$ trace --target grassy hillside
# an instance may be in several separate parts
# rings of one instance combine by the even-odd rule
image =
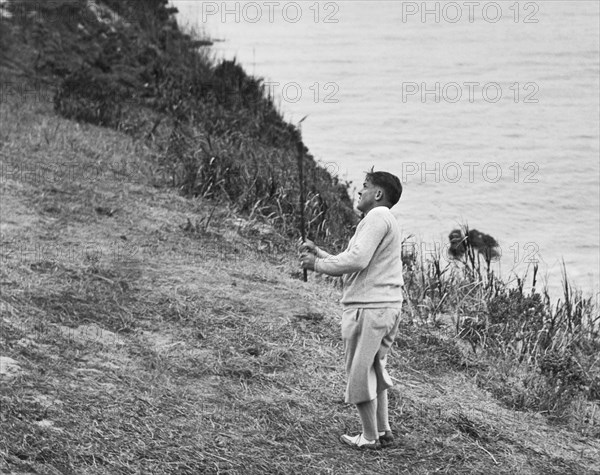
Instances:
[[[542,414],[509,410],[477,383],[492,373],[470,374],[468,352],[442,328],[403,323],[390,365],[398,385],[391,393],[391,420],[398,437],[398,445],[374,454],[345,449],[337,440],[340,433],[360,430],[354,408],[342,403],[344,382],[336,288],[312,276],[308,284],[301,283],[295,257],[273,228],[234,215],[228,206],[201,199],[185,199],[167,188],[152,187],[153,152],[121,132],[71,121],[57,116],[47,103],[3,102],[2,161],[2,304],[1,355],[12,360],[2,360],[0,466],[7,473],[81,474],[158,473],[281,473],[525,473],[538,474],[593,473],[598,471],[599,437],[576,427],[550,425]],[[137,165],[126,175],[119,173],[123,162]]]
[[[591,474],[600,472],[600,425],[597,309],[567,285],[564,301],[553,307],[539,293],[525,294],[498,281],[484,264],[491,253],[467,229],[455,248],[457,260],[449,269],[405,252],[406,308],[389,367],[397,385],[390,393],[390,415],[398,443],[377,453],[352,451],[337,441],[340,433],[360,431],[356,410],[343,402],[344,383],[337,286],[329,279],[311,275],[308,283],[301,282],[293,243],[297,183],[283,173],[294,165],[299,143],[295,129],[277,121],[276,110],[268,113],[274,124],[265,123],[256,109],[220,102],[215,91],[201,98],[185,113],[166,94],[182,89],[171,75],[153,92],[121,107],[100,86],[128,88],[120,68],[127,58],[136,78],[143,66],[133,61],[142,46],[154,50],[159,60],[174,37],[164,36],[170,15],[163,1],[136,17],[136,2],[123,2],[122,18],[137,18],[120,26],[100,21],[97,14],[81,16],[83,2],[49,2],[50,7],[78,21],[49,21],[49,12],[37,18],[26,12],[2,22],[2,100],[0,104],[0,188],[2,203],[0,225],[0,469],[3,473],[78,474],[305,474],[401,474],[456,473]],[[314,235],[334,249],[353,225],[349,217],[332,224],[329,213],[349,206],[344,186],[323,174],[306,152]],[[197,60],[218,92],[230,74],[242,75],[236,64],[211,64],[207,58]],[[120,61],[97,28],[132,51]],[[71,87],[96,81],[99,87],[73,92]],[[257,80],[243,76],[242,84],[257,92]],[[183,42],[192,41],[170,26],[168,31]],[[245,114],[258,114],[251,128]],[[191,118],[192,109],[207,114]]]

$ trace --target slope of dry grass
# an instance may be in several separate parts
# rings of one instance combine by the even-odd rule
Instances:
[[[154,152],[120,133],[55,117],[50,104],[12,101],[1,104],[2,213],[1,242],[2,274],[0,356],[6,358],[1,369],[0,464],[3,473],[86,474],[172,473],[275,474],[523,473],[528,474],[599,473],[600,441],[559,426],[551,426],[538,414],[510,411],[478,387],[472,373],[463,371],[466,356],[445,332],[403,323],[390,365],[398,385],[391,393],[391,419],[398,441],[394,447],[375,453],[349,450],[338,441],[340,433],[360,430],[355,409],[342,403],[344,382],[335,287],[311,275],[309,284],[302,284],[291,245],[266,225],[241,219],[222,206],[181,197],[167,189],[153,187]]]

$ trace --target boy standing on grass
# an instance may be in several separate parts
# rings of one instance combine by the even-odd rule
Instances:
[[[341,302],[343,306],[342,325],[342,337],[344,344],[347,379],[345,401],[356,405],[362,424],[362,433],[356,436],[342,435],[341,441],[353,447],[375,449],[394,443],[389,423],[387,390],[393,386],[391,379],[385,368],[387,355],[397,332],[403,298],[401,288],[403,284],[401,253],[401,238],[398,223],[389,209],[398,202],[402,192],[400,180],[388,172],[369,172],[366,176],[357,207],[364,215],[345,251],[335,256],[327,253],[308,240],[299,242],[301,253],[301,264],[303,268],[333,276],[343,276],[343,291]]]

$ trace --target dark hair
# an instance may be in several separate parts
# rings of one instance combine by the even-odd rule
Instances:
[[[372,171],[366,173],[366,179],[372,184],[382,188],[385,194],[385,197],[392,207],[398,202],[402,194],[402,186],[400,181],[397,176],[387,172],[380,171],[376,172]]]

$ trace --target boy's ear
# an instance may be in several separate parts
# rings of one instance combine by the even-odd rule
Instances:
[[[382,190],[379,188],[376,193],[375,198],[376,201],[379,201],[383,199],[384,197],[384,195],[383,190]]]

